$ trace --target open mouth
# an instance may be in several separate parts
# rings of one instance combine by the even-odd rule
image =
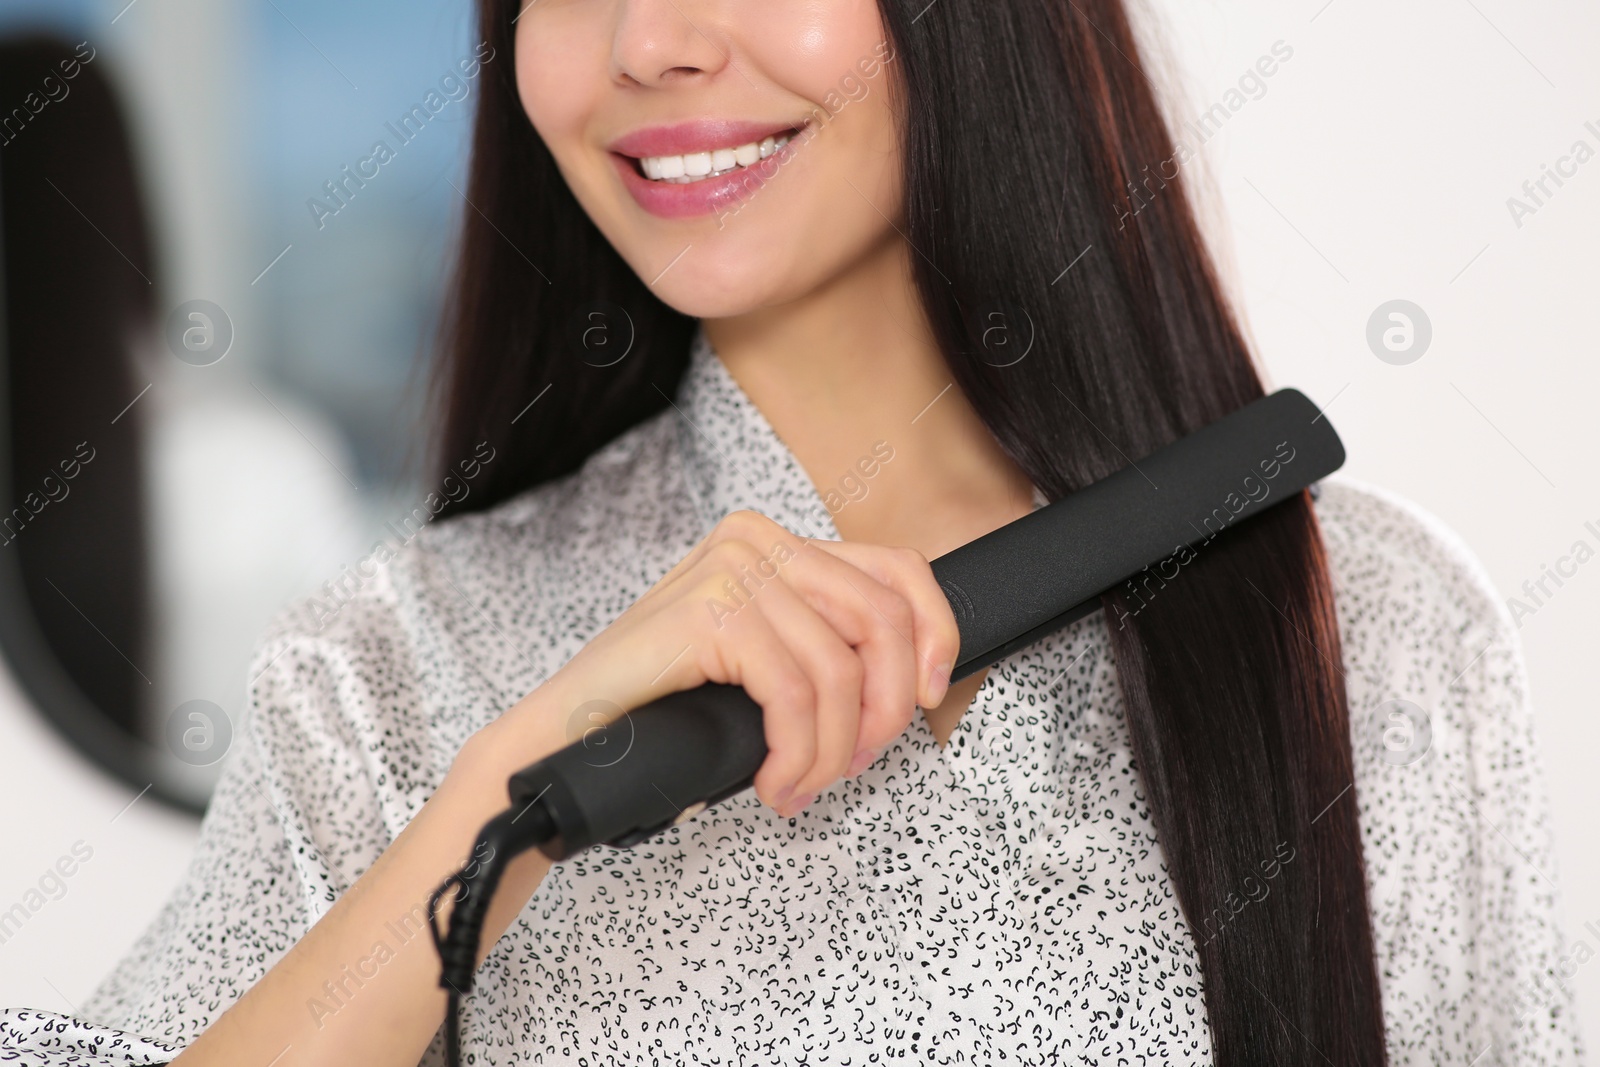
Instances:
[[[675,184],[688,184],[725,175],[754,165],[780,151],[803,127],[786,130],[758,141],[701,152],[640,158],[628,157],[636,173],[651,181]]]

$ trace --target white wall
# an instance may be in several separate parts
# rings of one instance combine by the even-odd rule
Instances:
[[[20,903],[33,914],[0,945],[0,1005],[34,1007],[71,1014],[135,941],[182,876],[197,836],[195,821],[100,773],[46,725],[20,692],[7,668],[0,662],[0,808],[5,814],[4,850],[0,857],[0,913]],[[46,877],[51,871],[72,873],[58,881]]]
[[[1274,383],[1297,386],[1327,409],[1349,450],[1346,472],[1405,494],[1452,525],[1481,559],[1503,595],[1515,595],[1581,540],[1599,551],[1600,509],[1596,405],[1600,390],[1600,347],[1595,341],[1600,218],[1600,8],[1590,0],[1209,0],[1158,0],[1155,8],[1188,75],[1186,119],[1196,119],[1281,39],[1294,53],[1200,150],[1230,246],[1236,291]],[[1600,941],[1583,926],[1600,920],[1600,856],[1593,847],[1593,818],[1600,805],[1596,646],[1600,641],[1600,561],[1589,561],[1544,600],[1520,626],[1561,855],[1555,879],[1564,886],[1570,944],[1600,955]],[[1366,345],[1366,323],[1377,306],[1400,297],[1421,306],[1433,324],[1431,348],[1409,366],[1384,363]],[[1517,226],[1506,203],[1581,141],[1596,154]],[[1585,1038],[1600,1043],[1600,963],[1589,962],[1573,975]]]

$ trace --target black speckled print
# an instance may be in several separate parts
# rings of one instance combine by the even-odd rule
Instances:
[[[1103,613],[1097,613],[997,664],[943,750],[920,718],[874,765],[786,821],[746,792],[633,850],[596,849],[556,867],[488,957],[468,1006],[464,1039],[480,1063],[775,1065],[1208,1063],[1210,1053],[1194,937],[1180,914],[1131,755]],[[422,805],[467,737],[538,684],[644,592],[728,510],[751,506],[803,535],[838,537],[817,490],[701,337],[674,406],[602,448],[581,471],[490,510],[430,526],[321,631],[307,601],[284,610],[257,650],[251,703],[186,876],[173,899],[75,1019],[20,1007],[0,1013],[0,1061],[113,1066],[163,1062],[197,1035],[283,955],[377,857]],[[1317,502],[1334,576],[1353,722],[1359,812],[1367,854],[1393,1064],[1572,1064],[1580,1055],[1569,995],[1549,978],[1563,950],[1555,866],[1521,654],[1509,619],[1476,560],[1451,532],[1412,504],[1369,486],[1334,478]],[[1373,711],[1392,697],[1410,698],[1431,714],[1432,747],[1413,765],[1386,763]]]

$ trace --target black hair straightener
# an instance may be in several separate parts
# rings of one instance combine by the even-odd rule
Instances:
[[[1342,465],[1346,454],[1334,428],[1311,401],[1295,389],[1282,389],[1166,446],[1117,472],[930,562],[960,627],[960,654],[951,681],[967,677],[1099,608],[1099,596],[1141,571],[1309,488]],[[484,826],[473,854],[487,858],[447,880],[431,898],[428,912],[442,963],[441,986],[449,991],[447,1054],[456,1055],[459,996],[471,988],[483,918],[507,861],[535,846],[556,862],[596,845],[631,847],[750,787],[767,754],[761,707],[740,687],[713,683],[668,695],[589,732],[585,738],[520,771],[509,780],[507,810]],[[434,920],[439,901],[453,887],[457,892],[446,935]]]

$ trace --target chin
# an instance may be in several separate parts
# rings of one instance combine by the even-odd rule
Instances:
[[[680,313],[702,319],[720,319],[736,317],[785,300],[777,286],[738,271],[715,268],[708,269],[698,264],[689,265],[691,252],[651,289],[657,297]],[[682,276],[673,279],[672,274],[687,266]]]
[[[795,299],[818,280],[798,276],[787,250],[805,244],[800,235],[758,237],[748,233],[732,241],[723,233],[699,239],[687,234],[681,241],[651,241],[648,247],[624,256],[642,280],[658,298],[682,314],[704,319],[730,318]]]

